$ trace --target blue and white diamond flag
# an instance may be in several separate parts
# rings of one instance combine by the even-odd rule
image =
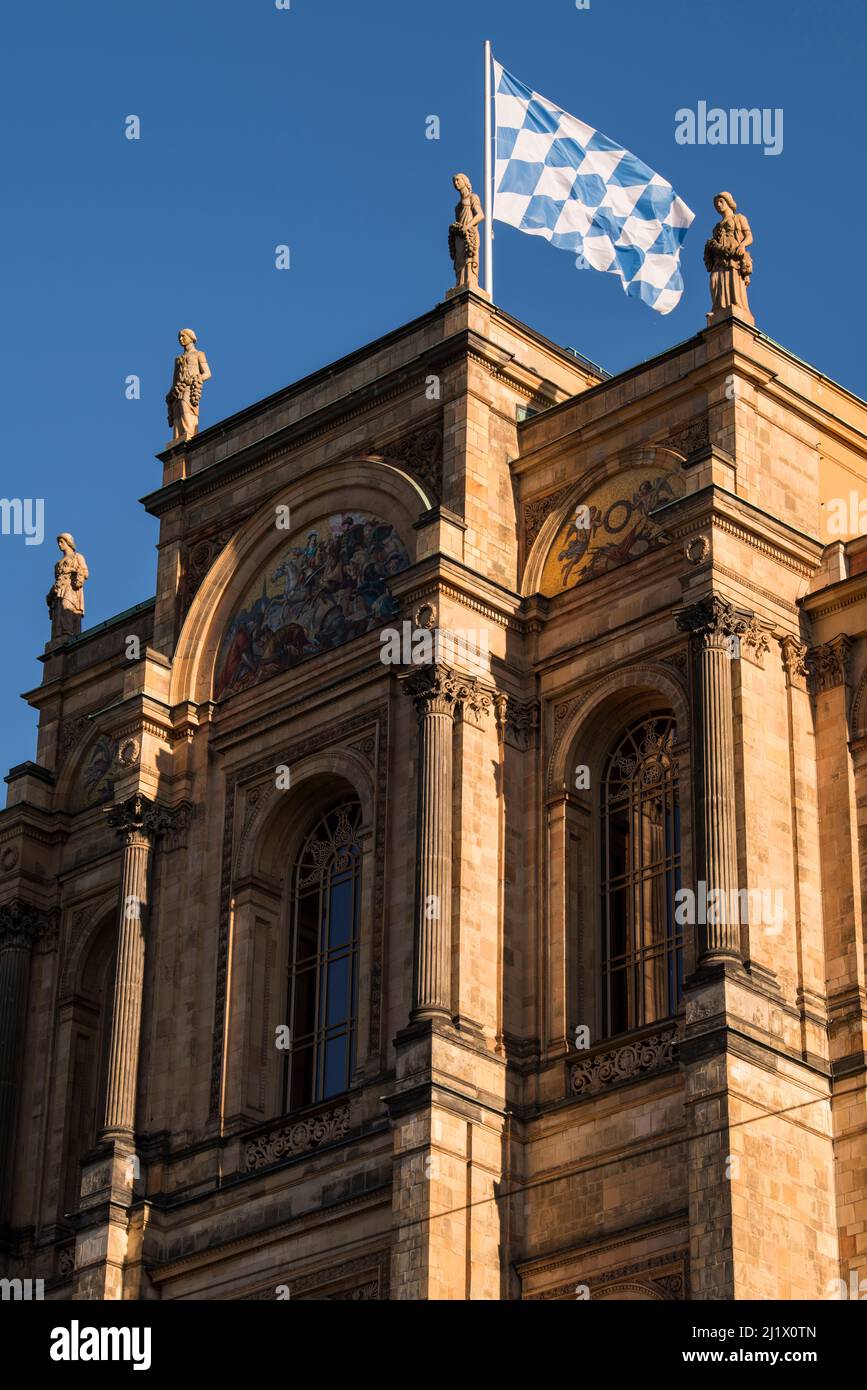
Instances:
[[[494,60],[496,152],[493,218],[577,254],[588,267],[619,274],[626,294],[639,297],[661,314],[677,307],[684,287],[679,262],[682,243],[695,216],[667,181],[623,147],[525,86]]]

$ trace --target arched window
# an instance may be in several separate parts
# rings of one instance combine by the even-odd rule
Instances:
[[[601,787],[601,1019],[603,1036],[611,1037],[672,1016],[681,1004],[683,971],[683,929],[675,922],[676,894],[680,886],[680,817],[677,764],[671,752],[676,740],[675,720],[671,714],[657,713],[635,724],[623,735],[607,761]]]
[[[357,1008],[357,966],[360,902],[361,850],[357,840],[362,808],[357,800],[347,800],[321,816],[305,840],[293,866],[290,908],[290,933],[288,975],[288,1016],[291,1044],[286,1054],[284,1080],[284,1110],[289,1111],[347,1091],[354,1061]]]

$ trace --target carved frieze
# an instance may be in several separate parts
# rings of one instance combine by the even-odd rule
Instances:
[[[677,1029],[672,1027],[635,1042],[624,1045],[571,1064],[569,1079],[570,1095],[577,1096],[594,1094],[612,1085],[663,1069],[674,1064],[673,1049],[678,1037]]]
[[[350,1108],[346,1104],[292,1124],[284,1125],[247,1142],[245,1146],[245,1170],[250,1171],[261,1169],[343,1138],[350,1128]]]

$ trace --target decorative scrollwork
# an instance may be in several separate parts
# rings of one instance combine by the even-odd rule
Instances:
[[[248,1172],[264,1168],[327,1143],[339,1141],[348,1132],[350,1124],[350,1109],[348,1104],[281,1127],[248,1141],[245,1146],[245,1167]]]
[[[581,1096],[595,1093],[613,1084],[631,1079],[637,1076],[660,1070],[673,1064],[673,1049],[678,1037],[678,1030],[673,1027],[653,1035],[572,1064],[570,1071],[569,1089],[572,1096]]]

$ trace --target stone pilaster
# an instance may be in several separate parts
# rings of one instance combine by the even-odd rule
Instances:
[[[132,1139],[135,1128],[135,1112],[145,961],[145,937],[152,850],[157,838],[168,831],[174,831],[188,816],[188,807],[164,808],[137,794],[107,812],[108,821],[121,837],[123,848],[117,950],[106,1102],[102,1139]]]
[[[467,693],[468,684],[443,666],[427,666],[411,673],[404,681],[405,690],[413,698],[418,718],[418,793],[415,922],[415,952],[412,1018],[417,1019],[439,1014],[451,1015],[451,947],[453,740],[455,710]]]
[[[54,915],[19,899],[0,906],[0,1221],[8,1217],[7,1202],[11,1187],[18,1102],[18,1081],[20,1074],[25,1033],[31,956],[34,943],[51,928]]]
[[[699,845],[698,866],[709,896],[715,892],[716,909],[705,914],[711,920],[698,924],[698,955],[700,963],[741,957],[737,891],[738,887],[731,663],[748,617],[715,594],[678,613],[677,626],[691,634],[696,661],[698,701],[696,716],[699,752],[697,773]]]

